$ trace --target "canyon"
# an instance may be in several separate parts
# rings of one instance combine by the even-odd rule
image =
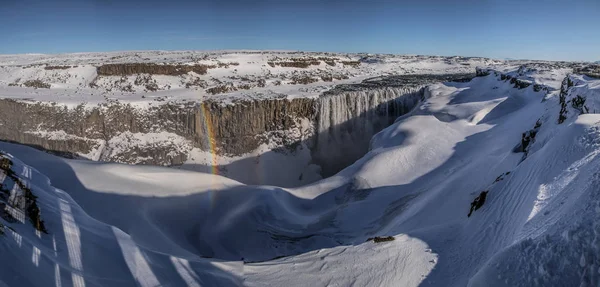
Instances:
[[[498,63],[493,60],[480,58],[309,53],[240,51],[236,52],[132,52],[85,54],[0,56],[0,139],[30,145],[62,156],[120,163],[161,165],[220,174],[248,184],[269,184],[288,187],[302,185],[335,174],[361,157],[369,150],[370,138],[412,109],[425,98],[424,87],[435,82],[467,80],[475,76],[475,66]]]

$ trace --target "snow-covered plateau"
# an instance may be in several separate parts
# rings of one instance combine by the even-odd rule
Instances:
[[[282,52],[231,51],[227,52],[139,52],[63,55],[0,55],[0,135],[5,141],[0,142],[0,286],[575,286],[600,285],[600,157],[600,81],[592,71],[596,68],[580,63],[505,61],[476,58]],[[244,78],[250,79],[248,89],[240,88]],[[326,73],[345,77],[321,78]]]

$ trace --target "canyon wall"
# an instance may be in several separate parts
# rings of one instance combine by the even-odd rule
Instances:
[[[0,139],[30,145],[67,156],[135,164],[180,165],[190,161],[190,155],[194,149],[216,155],[212,165],[221,165],[219,157],[234,158],[254,153],[255,158],[261,157],[254,152],[262,146],[268,146],[269,152],[285,154],[293,157],[298,148],[309,148],[312,159],[311,163],[321,167],[321,175],[329,176],[355,161],[367,152],[370,139],[373,135],[389,125],[399,116],[413,109],[423,98],[423,87],[429,83],[464,78],[463,74],[448,75],[409,75],[370,79],[358,84],[340,85],[316,97],[293,98],[243,99],[225,103],[217,100],[174,102],[168,102],[142,107],[116,101],[111,101],[96,105],[81,105],[74,107],[44,102],[4,99],[0,99]],[[270,162],[271,168],[277,168],[277,162]]]

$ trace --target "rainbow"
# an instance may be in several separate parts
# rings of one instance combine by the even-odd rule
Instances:
[[[200,105],[200,109],[201,117],[204,123],[203,128],[204,133],[211,158],[211,173],[215,175],[219,175],[218,161],[215,136],[209,110],[206,105],[204,101]],[[209,192],[209,202],[211,211],[214,208],[217,198],[218,193],[217,188],[212,188]],[[219,178],[213,177],[211,180],[214,186],[218,185]]]
[[[218,161],[215,136],[214,132],[214,128],[211,121],[210,117],[210,113],[206,106],[205,102],[203,101],[200,106],[201,117],[204,122],[204,132],[207,143],[208,148],[211,155],[211,173],[215,175],[219,175]]]

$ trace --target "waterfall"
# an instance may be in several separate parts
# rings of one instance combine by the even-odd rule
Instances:
[[[411,85],[406,87],[383,87],[375,89],[365,89],[354,91],[346,91],[341,93],[322,96],[319,100],[319,113],[317,117],[317,128],[318,132],[313,150],[313,160],[322,167],[322,175],[327,176],[332,175],[362,157],[368,150],[370,139],[375,134],[393,123],[396,118],[412,110],[421,100],[423,96],[422,86],[415,86]]]

